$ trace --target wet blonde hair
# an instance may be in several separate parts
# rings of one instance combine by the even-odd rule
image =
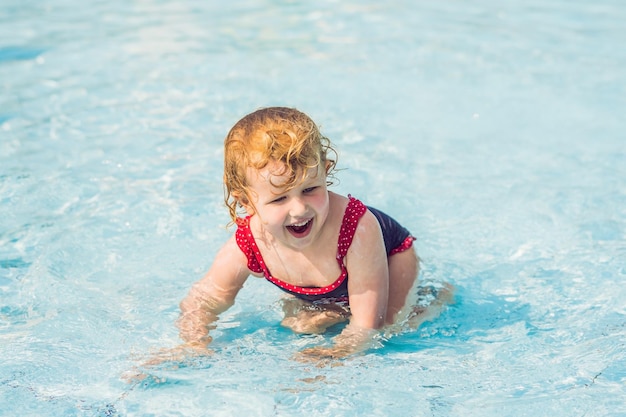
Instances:
[[[303,181],[308,169],[322,167],[326,175],[327,186],[331,184],[335,170],[337,154],[326,137],[322,136],[316,124],[305,114],[295,109],[282,107],[271,107],[258,110],[244,117],[233,126],[224,141],[224,185],[225,203],[229,210],[232,222],[236,222],[239,208],[250,203],[251,198],[246,176],[249,168],[260,170],[264,168],[272,161],[284,163],[284,169],[274,175],[287,175],[287,181],[280,184],[280,188],[288,191]],[[334,155],[333,159],[329,158],[329,153]]]

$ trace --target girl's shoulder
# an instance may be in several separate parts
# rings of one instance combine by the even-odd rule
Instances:
[[[364,238],[368,239],[373,237],[377,238],[380,232],[378,220],[369,210],[367,206],[360,200],[349,194],[346,196],[332,193],[331,198],[331,206],[334,197],[337,207],[337,214],[340,218],[339,226],[345,229],[350,228],[355,228],[354,238]]]
[[[330,212],[336,212],[342,214],[345,212],[346,207],[347,207],[351,197],[339,194],[329,191],[329,204]]]
[[[340,239],[352,240],[358,230],[364,226],[370,230],[374,217],[361,201],[350,195],[344,196],[333,193],[331,197],[331,208],[330,212],[334,217],[333,223],[338,230]],[[335,203],[335,207],[333,209],[333,199]]]
[[[343,223],[346,219],[346,217],[354,217],[359,218],[367,212],[367,206],[358,199],[350,195],[346,196],[330,192],[329,193],[330,208],[329,213],[338,218],[340,223]]]

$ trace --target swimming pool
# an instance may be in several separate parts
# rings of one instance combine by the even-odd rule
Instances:
[[[327,1],[304,4],[287,1],[242,1],[225,7],[217,2],[166,1],[48,2],[4,0],[0,14],[0,415],[39,416],[384,416],[547,415],[626,416],[626,163],[626,87],[626,8],[618,1],[409,2]],[[279,327],[278,291],[258,280],[249,280],[235,306],[221,319],[212,356],[156,367],[152,378],[130,385],[119,377],[156,349],[177,345],[177,303],[206,269],[227,233],[221,186],[221,141],[229,127],[247,112],[268,105],[295,106],[311,115],[340,150],[338,191],[351,194],[394,215],[417,235],[425,280],[451,281],[458,289],[457,303],[431,324],[387,340],[382,347],[333,367],[316,368],[290,359],[304,347],[329,341],[332,335],[299,337]]]

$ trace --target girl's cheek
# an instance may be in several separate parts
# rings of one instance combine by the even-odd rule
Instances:
[[[326,193],[320,193],[320,194],[317,199],[319,205],[322,206],[328,204],[328,197]]]

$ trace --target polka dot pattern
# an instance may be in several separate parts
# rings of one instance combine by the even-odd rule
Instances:
[[[402,252],[411,248],[413,243],[416,239],[416,238],[412,236],[408,236],[400,245],[392,250],[389,254],[389,256],[393,255],[397,253]]]
[[[236,241],[238,245],[247,258],[248,262],[248,267],[252,272],[259,273],[263,273],[265,278],[280,288],[292,294],[311,295],[327,295],[340,288],[345,287],[344,283],[347,277],[347,270],[343,262],[344,257],[345,257],[352,242],[359,221],[368,208],[360,201],[349,195],[349,201],[344,214],[338,240],[337,260],[341,270],[339,278],[330,285],[325,287],[302,287],[292,285],[272,276],[263,259],[250,228],[250,216],[237,219]]]

